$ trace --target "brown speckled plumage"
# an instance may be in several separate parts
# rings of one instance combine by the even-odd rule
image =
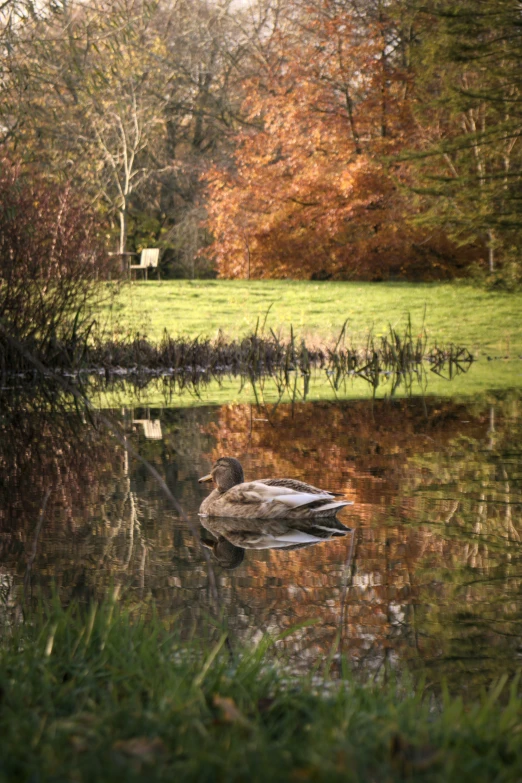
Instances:
[[[238,460],[227,456],[216,461],[210,473],[199,481],[213,481],[216,487],[200,506],[200,515],[205,516],[253,518],[266,520],[285,519],[301,519],[333,518],[339,509],[351,503],[337,499],[335,494],[294,479],[267,479],[245,482],[242,468]]]

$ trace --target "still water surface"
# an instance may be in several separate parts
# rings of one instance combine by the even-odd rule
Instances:
[[[100,426],[94,427],[85,415],[30,406],[2,420],[0,453],[0,602],[4,619],[12,620],[28,601],[57,592],[63,602],[101,600],[113,584],[120,584],[122,600],[131,605],[154,604],[161,616],[175,618],[186,633],[205,635],[216,625],[228,627],[232,639],[257,639],[264,631],[275,635],[296,628],[279,642],[297,670],[306,672],[332,655],[331,668],[334,675],[343,656],[353,671],[367,678],[407,668],[436,684],[444,676],[456,689],[475,689],[503,672],[515,672],[522,663],[522,392],[508,391],[465,401],[446,399],[363,400],[254,406],[247,404],[168,409],[126,408],[109,412],[124,427],[135,448],[156,467],[183,508],[191,524],[180,518],[149,472]],[[292,477],[345,494],[354,504],[340,512],[339,519],[355,532],[342,537],[294,550],[248,549],[237,568],[225,568],[199,540],[213,537],[201,527],[197,511],[209,488],[196,480],[223,454],[240,458],[247,478]]]

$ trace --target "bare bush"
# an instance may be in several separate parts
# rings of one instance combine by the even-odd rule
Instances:
[[[3,159],[0,163],[0,319],[5,334],[0,334],[0,370],[3,374],[24,369],[19,355],[11,349],[6,333],[23,343],[46,363],[63,366],[77,365],[81,358],[93,322],[93,307],[97,294],[96,280],[106,269],[106,255],[97,234],[96,222],[79,197],[68,187],[58,187],[21,173],[20,168]]]

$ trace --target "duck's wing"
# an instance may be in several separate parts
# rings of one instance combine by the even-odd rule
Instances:
[[[328,490],[323,490],[307,483],[294,479],[283,478],[281,479],[263,479],[257,480],[257,482],[266,484],[270,486],[277,486],[290,488],[296,491],[313,493],[322,495],[327,494],[333,497],[338,497],[343,495],[343,493],[335,492]]]
[[[333,494],[318,489],[302,482],[295,482],[304,489],[294,487],[295,483],[291,480],[261,480],[236,485],[226,492],[224,496],[227,502],[243,505],[254,504],[260,505],[264,504],[279,503],[289,510],[295,509],[313,504],[323,511],[336,509],[350,504],[350,501],[336,501]]]

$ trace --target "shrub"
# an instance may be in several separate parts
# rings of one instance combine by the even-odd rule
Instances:
[[[102,243],[98,237],[96,220],[79,197],[69,186],[60,187],[43,181],[40,177],[23,174],[19,166],[0,159],[0,319],[5,331],[36,353],[42,361],[69,366],[77,361],[93,324],[93,307],[97,292],[95,282],[105,271],[107,262]],[[4,333],[0,337],[0,367],[4,373],[22,368],[20,357]]]

